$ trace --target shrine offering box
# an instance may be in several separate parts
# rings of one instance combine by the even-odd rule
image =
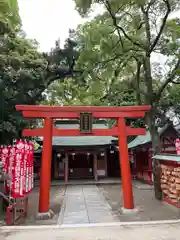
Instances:
[[[171,154],[158,154],[154,156],[153,159],[158,160],[160,163],[161,172],[160,176],[163,201],[174,206],[178,208],[180,208],[180,157],[179,155]]]

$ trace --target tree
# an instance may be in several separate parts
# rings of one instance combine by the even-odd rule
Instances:
[[[6,31],[15,30],[19,29],[21,24],[21,20],[20,20],[18,4],[17,0],[1,0],[0,3],[0,33],[3,33],[6,29]]]
[[[51,84],[49,86],[45,91],[44,94],[46,95],[46,99],[41,103],[48,105],[57,105],[55,104],[64,105],[100,105],[100,92],[95,91],[92,88],[88,87],[88,90],[85,86],[81,86],[72,78],[66,78],[63,82],[60,80],[55,81]]]
[[[26,122],[22,120],[19,114],[15,109],[15,104],[35,104],[39,102],[43,99],[42,93],[51,83],[57,79],[61,79],[61,81],[68,77],[72,77],[74,73],[71,64],[66,62],[68,58],[63,52],[69,48],[64,48],[61,53],[61,49],[55,49],[49,54],[42,54],[37,51],[37,44],[35,41],[29,40],[20,35],[12,33],[3,39],[3,44],[0,48],[0,74],[1,80],[0,85],[1,97],[0,95],[1,106],[0,113],[1,111],[0,125],[1,143],[11,140],[19,135],[24,124]],[[56,59],[57,56],[61,59]]]
[[[147,114],[147,123],[152,136],[152,138],[154,153],[159,152],[161,148],[155,122],[155,118],[157,107],[164,92],[169,83],[173,83],[179,75],[180,62],[179,47],[178,41],[179,39],[179,28],[178,19],[168,20],[169,15],[174,11],[179,9],[179,2],[171,0],[160,0],[156,1],[152,0],[142,0],[126,1],[122,0],[84,1],[77,0],[76,3],[77,8],[81,15],[85,15],[91,9],[93,4],[98,3],[103,5],[104,11],[100,17],[102,22],[105,18],[104,24],[109,24],[107,27],[113,29],[113,35],[109,33],[109,37],[117,38],[115,43],[116,49],[119,48],[119,52],[114,54],[113,62],[115,58],[121,62],[123,54],[123,59],[127,58],[127,64],[133,65],[133,74],[134,78],[132,83],[134,84],[136,91],[136,95],[139,96],[139,101],[152,106],[152,110]],[[158,81],[158,86],[154,87],[153,66],[151,62],[152,55],[157,52],[167,57],[166,66],[167,64],[169,69],[163,77],[162,82]],[[140,80],[141,80],[143,89],[139,87]]]
[[[106,44],[114,54],[113,59],[111,54],[104,54],[108,63],[113,62],[113,66],[115,66],[114,60],[115,61],[120,63],[126,59],[125,68],[130,66],[132,71],[131,82],[135,90],[137,102],[140,104],[146,104],[151,105],[151,110],[147,115],[146,120],[152,139],[153,154],[161,151],[161,145],[159,136],[157,130],[157,124],[156,117],[159,112],[159,106],[163,96],[167,94],[167,88],[169,84],[178,83],[180,64],[179,40],[180,36],[179,19],[168,19],[171,13],[179,9],[180,3],[174,0],[118,0],[91,0],[89,1],[75,0],[77,9],[82,16],[88,14],[94,4],[101,4],[105,11],[98,17],[104,25],[108,24],[108,29],[112,29],[106,37],[111,40],[117,38],[114,44],[109,46],[106,40]],[[165,74],[158,70],[157,64],[152,64],[152,56],[156,53],[166,58],[166,64],[167,68]],[[156,182],[156,169],[158,162],[154,166],[155,192],[157,198],[160,198],[161,192],[159,183]],[[102,51],[101,42],[105,40],[105,35],[99,41],[98,47],[94,45],[98,51]],[[115,79],[118,79],[121,71],[120,66],[117,66]],[[101,73],[103,71],[101,67],[98,71]],[[114,48],[119,50],[116,53]],[[99,62],[104,61],[103,57]]]
[[[34,40],[27,39],[20,27],[20,21],[16,1],[4,2],[4,4],[0,10],[1,22],[1,30],[0,35],[1,39],[0,52],[0,127],[0,144],[8,143],[12,143],[13,139],[21,136],[21,129],[26,125],[32,125],[33,121],[24,121],[15,109],[15,104],[35,104],[40,102],[43,98],[42,94],[49,84],[58,79],[64,80],[65,78],[73,76],[75,72],[78,74],[74,69],[76,59],[78,56],[78,52],[74,50],[75,43],[68,38],[63,49],[61,49],[58,41],[50,53],[39,53],[37,49],[38,45],[36,41]]]
[[[80,74],[75,76],[71,79],[67,80],[63,82],[59,81],[53,82],[46,91],[48,97],[44,103],[54,104],[56,103],[66,105],[66,104],[71,105],[104,105],[108,104],[123,105],[134,105],[136,100],[131,83],[127,80],[132,74],[128,72],[131,67],[125,69],[126,63],[126,58],[122,61],[108,61],[111,53],[113,59],[113,54],[111,50],[111,47],[114,42],[109,43],[109,49],[106,42],[110,41],[106,38],[99,45],[99,41],[102,37],[102,32],[104,32],[106,37],[108,31],[107,26],[101,25],[99,23],[100,19],[98,19],[80,26],[71,37],[77,43],[77,49],[80,54],[77,60],[76,68],[81,69]],[[119,76],[119,81],[117,81],[116,76],[121,74],[125,78],[124,82]],[[125,92],[119,96],[118,92]],[[114,41],[118,41],[116,35]],[[119,49],[115,49],[116,53]],[[97,48],[101,49],[98,52]],[[120,72],[119,67],[122,67]]]

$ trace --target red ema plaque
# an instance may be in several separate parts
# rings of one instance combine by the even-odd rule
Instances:
[[[92,133],[92,113],[80,113],[80,133]]]

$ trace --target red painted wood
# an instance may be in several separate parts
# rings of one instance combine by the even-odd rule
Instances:
[[[180,204],[176,203],[174,203],[168,199],[164,197],[163,198],[163,202],[167,203],[168,204],[174,206],[172,207],[180,208]]]
[[[22,136],[26,137],[27,136],[32,136],[30,137],[35,136],[43,136],[44,134],[44,128],[41,128],[37,129],[23,129],[22,132]]]
[[[124,111],[120,111],[122,112],[92,112],[92,116],[95,118],[114,118],[125,117],[130,118],[139,117],[143,117],[145,116],[145,112],[143,111],[134,111],[130,112]]]
[[[141,171],[139,170],[136,171],[136,179],[140,180],[150,185],[152,185],[153,184],[152,179],[152,171],[142,169]]]
[[[120,106],[122,107],[116,106],[57,106],[33,105],[16,105],[16,110],[23,111],[34,111],[41,112],[39,111],[54,112],[108,112],[126,112],[143,111],[145,112],[150,110],[151,107],[147,105],[137,106]]]
[[[118,136],[118,129],[116,126],[115,128],[109,129],[94,129],[92,130],[92,134],[80,134],[80,133],[79,129],[61,129],[53,128],[53,136],[90,136],[90,135],[95,136]],[[43,136],[44,132],[44,129],[42,128],[38,129],[24,129],[23,132],[23,136]],[[126,134],[129,136],[144,135],[146,132],[146,130],[142,128],[136,128],[126,127]]]
[[[169,151],[165,150],[163,151],[162,152],[162,153],[171,154],[177,154],[177,152],[172,150],[173,151]]]
[[[75,112],[51,112],[45,111],[47,112],[43,111],[23,111],[22,114],[23,117],[28,118],[49,118],[47,117],[56,118],[71,119],[75,119],[79,118],[79,114]]]
[[[25,109],[22,113],[23,117],[28,118],[45,118],[49,117],[54,118],[73,119],[76,119],[80,117],[80,112],[56,112],[42,111],[36,112],[38,111],[25,111]],[[94,118],[112,118],[125,117],[129,118],[138,117],[144,117],[145,113],[144,111],[135,111],[129,112],[125,111],[119,112],[96,112],[96,111],[91,113]]]
[[[92,130],[92,134],[87,134],[83,133],[85,134],[80,134],[80,133],[79,129],[54,129],[53,132],[54,136],[115,136],[117,134],[117,130],[115,129],[94,129]]]
[[[49,204],[50,190],[51,172],[51,168],[52,148],[52,129],[53,123],[52,119],[45,119],[44,126],[45,130],[44,135],[43,145],[42,160],[41,170],[40,183],[40,188],[39,207],[39,212],[42,213],[47,213],[49,210]]]
[[[136,128],[126,127],[126,133],[129,137],[130,136],[145,135],[146,133],[146,129],[144,128]]]
[[[91,136],[89,135],[96,136],[118,136],[118,128],[116,127],[117,128],[107,129],[94,129],[92,130],[92,134],[80,134],[79,129],[60,129],[54,128],[53,131],[53,136]],[[145,129],[141,128],[134,128],[126,127],[126,134],[129,135],[144,135],[146,131]]]
[[[131,173],[128,155],[127,137],[126,130],[125,119],[121,118],[119,118],[118,121],[119,138],[120,164],[121,168],[122,184],[123,193],[124,207],[126,209],[132,209],[134,208],[133,195],[131,177]]]

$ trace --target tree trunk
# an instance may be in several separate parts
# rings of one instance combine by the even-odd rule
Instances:
[[[148,49],[145,57],[143,62],[144,72],[144,76],[146,87],[146,96],[145,98],[146,104],[150,105],[152,109],[147,113],[147,124],[151,135],[152,147],[152,156],[153,156],[158,153],[161,152],[161,143],[157,128],[155,124],[155,116],[156,108],[153,102],[154,102],[153,85],[151,70],[150,54]],[[162,198],[162,192],[160,180],[161,176],[161,171],[160,164],[158,160],[153,160],[152,164],[153,168],[153,176],[154,190],[156,199],[161,200]],[[148,41],[149,44],[150,42],[149,35],[148,37],[147,35]]]
[[[161,152],[161,144],[160,137],[158,133],[158,131],[155,125],[155,118],[154,109],[152,109],[147,115],[147,125],[148,125],[151,136],[152,142],[152,156],[154,156],[156,154]],[[160,178],[161,180],[161,173],[160,162],[157,160],[153,160],[152,164],[153,168],[153,175],[154,191],[156,199],[161,200],[162,198],[162,192]]]
[[[140,78],[141,66],[141,62],[137,62],[137,67],[136,78],[136,82],[135,80],[136,84],[136,97],[137,103],[138,105],[142,105],[141,95],[139,91],[140,87]]]

